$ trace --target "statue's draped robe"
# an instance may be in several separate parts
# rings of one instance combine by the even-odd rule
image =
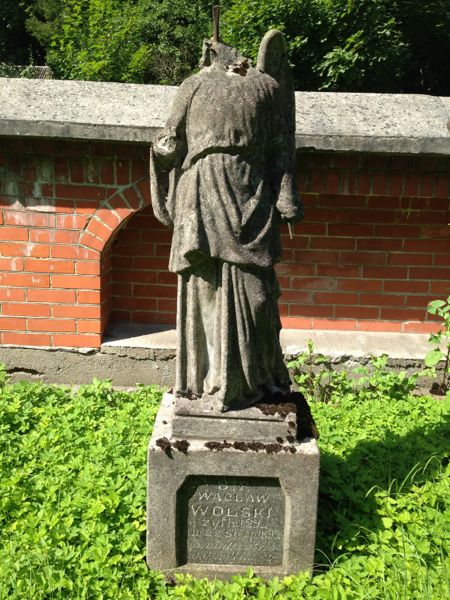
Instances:
[[[174,227],[169,269],[178,274],[177,337],[177,371],[174,391],[177,395],[214,397],[226,408],[245,407],[257,401],[268,391],[288,391],[290,383],[279,342],[280,322],[278,308],[279,290],[273,267],[280,257],[280,213],[287,218],[298,218],[301,209],[295,189],[292,164],[293,124],[282,112],[281,88],[273,78],[252,68],[244,76],[216,68],[205,68],[198,74],[187,79],[178,90],[171,116],[163,132],[153,146],[151,166],[152,200],[156,216],[164,223]]]

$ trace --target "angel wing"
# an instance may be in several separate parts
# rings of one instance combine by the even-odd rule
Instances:
[[[285,75],[289,73],[289,66],[287,56],[287,47],[285,39],[281,31],[274,29],[267,31],[260,44],[257,60],[257,69],[271,76],[279,82]]]

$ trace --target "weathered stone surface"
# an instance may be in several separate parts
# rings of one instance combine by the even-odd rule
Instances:
[[[190,438],[183,445],[172,437],[174,397],[166,393],[157,417],[148,452],[148,503],[147,560],[149,567],[162,570],[169,579],[175,572],[188,572],[196,576],[226,578],[236,573],[244,573],[250,565],[257,574],[263,577],[281,576],[301,570],[311,570],[313,562],[316,520],[319,464],[319,453],[315,439],[307,439],[303,442],[263,443],[255,445],[228,442],[221,444]]]
[[[174,226],[168,269],[178,275],[177,314],[177,347],[175,395],[219,402],[222,410],[243,409],[262,399],[267,393],[289,393],[291,383],[282,355],[279,339],[281,326],[278,308],[279,289],[274,269],[281,256],[281,221],[294,222],[302,220],[303,208],[295,183],[295,100],[284,37],[280,31],[270,30],[261,42],[257,69],[234,48],[218,40],[205,40],[200,72],[186,79],[178,89],[167,124],[152,144],[150,156],[150,179],[153,213],[165,226]]]
[[[279,410],[269,414],[257,405],[249,408],[237,411],[228,411],[225,417],[218,402],[211,401],[191,400],[184,398],[175,399],[172,433],[174,438],[185,439],[193,438],[211,440],[220,440],[229,439],[241,441],[249,440],[270,442],[278,438],[286,438],[286,436],[295,436],[297,423],[297,407],[293,404],[283,404],[279,406]]]
[[[2,78],[0,86],[0,135],[119,141],[149,143],[161,129],[167,119],[176,91],[176,87],[96,82],[14,79]],[[450,116],[449,99],[423,95],[310,92],[296,92],[296,147],[323,150],[359,151],[410,154],[423,153],[450,155],[450,134],[448,127]]]
[[[278,478],[259,478],[203,476],[187,477],[177,494],[177,559],[180,564],[185,563],[275,566],[281,566],[283,555],[283,542],[285,522],[285,500]]]

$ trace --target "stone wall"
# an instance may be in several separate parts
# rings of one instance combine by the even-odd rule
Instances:
[[[99,348],[109,323],[119,322],[173,324],[175,319],[176,277],[167,270],[170,235],[152,216],[147,169],[149,143],[167,116],[174,88],[78,82],[49,82],[2,80],[8,82],[0,91],[0,344],[37,347]],[[293,240],[283,230],[284,260],[277,268],[282,292],[280,306],[284,328],[426,333],[437,328],[425,311],[429,300],[448,294],[450,269],[449,236],[450,140],[445,102],[435,98],[402,96],[297,93],[297,179],[305,205],[305,221],[295,227]],[[103,105],[92,104],[101,97]],[[388,115],[395,108],[399,116]]]

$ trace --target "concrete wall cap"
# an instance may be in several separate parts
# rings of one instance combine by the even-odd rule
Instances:
[[[166,122],[177,87],[167,86],[77,81],[39,80],[0,78],[0,136],[149,143]],[[360,93],[296,92],[296,148],[336,151],[357,151],[402,154],[431,154],[450,155],[450,99],[424,95]]]

